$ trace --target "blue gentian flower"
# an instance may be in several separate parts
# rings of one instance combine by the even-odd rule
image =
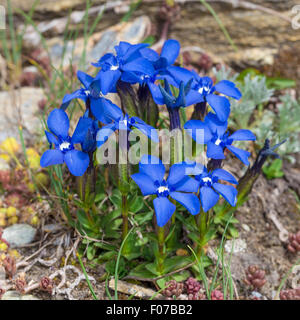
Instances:
[[[153,201],[158,226],[163,227],[169,220],[175,211],[177,207],[169,200],[169,196],[181,204],[193,215],[199,214],[200,209],[200,202],[196,195],[191,193],[197,191],[199,185],[197,181],[186,174],[186,165],[182,163],[174,164],[170,169],[168,178],[164,180],[165,172],[165,168],[161,160],[156,157],[148,155],[143,155],[139,164],[139,173],[133,174],[131,177],[139,187],[144,196],[151,195],[155,195],[157,196]]]
[[[153,63],[155,70],[162,72],[166,71],[168,67],[172,66],[175,62],[179,54],[180,50],[180,44],[177,40],[172,39],[166,40],[162,48],[160,56],[157,52],[150,48],[144,48],[140,51],[142,55],[143,56]]]
[[[106,109],[106,117],[111,119],[111,123],[103,127],[98,131],[97,140],[97,146],[100,147],[105,143],[111,134],[117,130],[121,130],[130,131],[134,128],[138,129],[140,131],[155,142],[159,142],[157,131],[151,126],[147,124],[138,117],[131,117],[127,114],[123,115],[123,113],[120,108],[117,107],[113,109],[110,109],[111,113],[109,115]]]
[[[175,80],[179,83],[182,81],[188,81],[192,76],[193,80],[191,84],[191,89],[186,99],[187,105],[190,105],[202,102],[207,102],[215,112],[219,120],[223,122],[227,120],[229,116],[230,112],[230,103],[228,99],[224,96],[213,94],[216,92],[218,92],[229,97],[239,100],[242,96],[239,90],[232,81],[224,80],[221,81],[214,86],[211,77],[200,77],[195,71],[191,71],[184,69],[182,70],[177,67],[172,67],[169,71]]]
[[[132,73],[138,72],[145,75],[151,75],[154,73],[154,69],[152,63],[146,59],[141,55],[140,50],[148,46],[148,44],[140,44],[132,45],[126,42],[120,42],[118,46],[115,46],[116,55],[109,53],[105,54],[97,63],[92,63],[93,66],[102,68],[100,72],[105,72],[106,80],[110,87],[115,87],[118,80],[121,79],[122,81],[129,82],[134,81],[131,77]]]
[[[113,108],[115,105],[109,100],[104,97],[107,94],[113,90],[109,81],[106,77],[104,73],[99,73],[95,79],[82,71],[78,71],[77,76],[81,83],[82,83],[83,87],[77,90],[70,94],[66,94],[63,99],[61,107],[62,110],[65,110],[73,99],[82,99],[86,104],[88,100],[90,105],[92,112],[96,118],[100,121],[104,123],[109,123],[109,120],[104,117],[99,109],[102,110],[108,108]]]
[[[84,116],[79,119],[79,121],[78,125],[81,123],[86,126],[85,131],[87,128],[87,132],[85,137],[82,143],[81,142],[82,151],[87,152],[85,153],[90,153],[95,151],[97,146],[96,137],[97,137],[97,133],[99,129],[98,125],[98,121],[93,119],[89,118],[89,111],[87,110],[84,115]]]
[[[206,167],[200,164],[196,164],[195,166],[199,174],[195,175],[195,179],[199,182],[199,191],[201,204],[204,212],[206,212],[214,206],[215,206],[219,199],[219,195],[222,195],[225,200],[232,206],[235,206],[237,201],[237,192],[236,188],[230,185],[226,185],[219,183],[219,180],[223,180],[233,184],[237,184],[238,183],[234,177],[228,172],[222,169],[215,169],[214,171],[210,172],[207,171]]]
[[[178,41],[173,39],[170,39],[164,42],[160,55],[152,49],[147,47],[140,50],[141,55],[151,62],[155,71],[151,74],[147,74],[139,72],[135,72],[127,73],[123,80],[127,82],[134,83],[138,83],[142,86],[148,86],[154,101],[156,103],[161,105],[164,104],[164,100],[160,90],[157,84],[156,85],[157,80],[162,80],[166,79],[171,85],[178,87],[177,83],[169,73],[168,71],[172,66],[176,60],[179,54],[180,49],[180,45]],[[180,67],[176,67],[180,69]]]
[[[164,88],[160,85],[159,84],[159,88],[161,92],[162,99],[163,99],[161,104],[165,104],[169,109],[173,109],[182,107],[186,107],[186,96],[190,90],[191,80],[186,83],[182,82],[180,83],[179,92],[176,98],[175,96],[174,96],[171,90],[169,83],[167,79],[164,80],[165,88]]]
[[[225,159],[224,152],[225,147],[229,150],[239,159],[246,165],[249,165],[249,159],[250,153],[246,151],[233,146],[232,143],[235,141],[252,141],[257,140],[255,136],[250,130],[246,130],[242,129],[237,131],[230,135],[227,131],[227,122],[221,122],[215,114],[210,113],[205,117],[204,122],[197,120],[190,120],[185,123],[184,129],[191,129],[187,131],[197,143],[202,143],[207,144],[207,157],[214,159]],[[204,137],[204,141],[197,141],[198,136],[202,139],[203,135],[196,135],[196,129],[200,129],[204,130]]]
[[[74,176],[82,176],[88,167],[89,165],[89,155],[86,153],[75,149],[73,144],[83,143],[87,133],[89,123],[91,119],[87,119],[81,118],[76,128],[72,137],[70,137],[68,133],[69,129],[69,119],[65,111],[58,109],[54,109],[49,115],[47,123],[50,132],[45,131],[50,146],[50,150],[45,151],[41,158],[40,163],[42,167],[66,163],[67,167]],[[51,149],[53,143],[56,148]]]

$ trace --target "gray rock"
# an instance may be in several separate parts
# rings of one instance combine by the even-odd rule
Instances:
[[[32,295],[22,295],[16,291],[8,291],[3,295],[1,300],[41,300],[36,297]]]
[[[229,253],[232,251],[235,255],[235,253],[244,252],[246,250],[247,246],[246,242],[242,239],[236,239],[234,240],[230,240],[226,241],[225,246],[225,250],[228,254]]]
[[[1,300],[21,300],[21,295],[16,291],[8,291],[3,294],[5,295],[3,295]]]
[[[63,227],[61,225],[57,224],[45,224],[43,228],[45,232],[51,233],[55,233],[63,229]]]
[[[40,299],[32,295],[25,295],[20,297],[22,298],[19,300],[40,300]]]
[[[9,243],[11,247],[19,247],[31,243],[35,237],[36,233],[36,229],[27,224],[15,224],[5,229],[4,229],[2,237]]]
[[[86,66],[89,67],[91,62],[95,62],[106,53],[110,52],[114,53],[114,46],[118,44],[121,41],[129,42],[133,44],[138,43],[144,39],[151,25],[150,19],[146,16],[141,16],[130,22],[122,22],[112,26],[101,32],[94,33],[88,40],[86,47]],[[62,37],[55,37],[46,41],[47,45],[50,49],[50,53],[51,61],[55,67],[59,67],[61,63],[65,67],[69,66],[71,59],[74,64],[81,62],[81,58],[85,48],[85,43],[84,38],[78,38],[73,42],[65,43]]]
[[[22,116],[23,133],[25,138],[31,138],[35,134],[41,130],[42,126],[41,122],[38,117],[37,113],[39,109],[38,105],[39,101],[45,97],[42,88],[27,87],[23,87],[18,90],[0,92],[0,101],[6,101],[2,105],[1,111],[0,124],[0,142],[4,140],[8,137],[14,137],[19,140],[18,123],[18,114],[20,113]]]

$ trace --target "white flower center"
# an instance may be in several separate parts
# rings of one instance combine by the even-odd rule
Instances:
[[[110,70],[114,71],[118,69],[120,67],[117,65],[112,65],[110,68]]]
[[[203,91],[205,93],[209,93],[209,89],[210,91],[209,87],[205,86],[200,88],[199,87],[198,92],[201,94],[203,94]]]
[[[85,95],[90,95],[90,90],[86,90],[84,91]]]
[[[61,151],[66,150],[64,149],[69,149],[70,145],[70,143],[68,142],[65,142],[61,143],[59,147]]]
[[[219,139],[218,138],[215,142],[215,146],[216,144],[217,146],[221,144],[220,143],[223,141]]]
[[[159,194],[162,193],[166,192],[164,191],[169,191],[168,187],[162,186],[160,186],[157,190]]]
[[[211,178],[210,177],[206,177],[201,180],[206,183],[208,182],[212,182]]]

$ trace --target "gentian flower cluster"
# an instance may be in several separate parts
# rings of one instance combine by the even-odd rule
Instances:
[[[234,147],[233,142],[242,140],[251,141],[255,140],[254,134],[248,130],[239,130],[231,133],[228,127],[228,119],[230,112],[230,98],[239,100],[242,95],[233,82],[224,80],[214,85],[210,77],[200,77],[196,72],[174,65],[180,51],[180,42],[171,39],[164,42],[160,55],[145,44],[130,44],[122,41],[115,48],[115,54],[109,52],[91,65],[100,69],[94,78],[79,70],[77,76],[82,86],[72,93],[64,95],[60,108],[52,111],[48,118],[46,135],[51,148],[42,155],[41,163],[43,167],[65,163],[72,174],[81,177],[93,163],[93,153],[106,142],[110,134],[118,130],[131,131],[134,127],[156,143],[160,141],[155,128],[146,123],[146,119],[133,114],[122,103],[122,109],[108,99],[108,93],[119,93],[122,88],[120,84],[125,83],[141,94],[149,94],[153,102],[158,105],[166,105],[169,113],[171,130],[184,128],[197,143],[205,143],[207,159],[224,160],[226,148],[246,165],[249,165],[250,152]],[[167,178],[165,178],[166,168],[160,159],[150,155],[144,155],[141,159],[138,173],[134,173],[131,177],[140,188],[144,196],[151,195],[155,197],[153,203],[159,227],[164,227],[176,210],[176,202],[180,203],[193,215],[210,210],[218,202],[220,195],[232,206],[236,206],[237,192],[232,184],[237,184],[235,178],[228,172],[219,167],[209,171],[204,165],[197,163],[192,165],[185,162],[171,164]],[[72,137],[69,136],[69,120],[65,110],[73,99],[80,99],[85,103],[86,109],[79,121]],[[179,109],[200,103],[207,109],[207,105],[212,109],[203,120],[192,119],[181,125]],[[204,130],[204,141],[197,141],[197,130]],[[226,180],[227,184],[219,183]]]
[[[144,155],[139,164],[139,173],[134,174],[131,176],[140,188],[143,196],[152,195],[158,196],[153,200],[158,226],[163,227],[169,220],[177,208],[169,199],[169,197],[175,200],[181,204],[193,215],[199,214],[200,204],[196,195],[191,192],[197,192],[198,184],[196,180],[186,175],[186,165],[183,163],[174,164],[170,169],[169,174],[167,179],[164,179],[165,173],[165,167],[158,157]]]

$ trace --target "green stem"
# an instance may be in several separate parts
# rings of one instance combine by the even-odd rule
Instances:
[[[120,187],[120,190],[122,194],[122,198],[121,211],[123,220],[122,233],[122,239],[124,240],[128,232],[128,204],[127,197],[128,193],[127,189],[128,179],[128,169],[127,164],[119,164],[119,171],[120,179],[119,183]]]
[[[128,208],[127,193],[126,195],[122,195],[122,210],[123,225],[122,234],[122,239],[123,241],[126,237],[128,233]]]
[[[196,218],[198,220],[196,220],[199,230],[199,242],[198,246],[197,251],[198,256],[200,257],[204,246],[204,241],[205,235],[207,231],[207,213],[204,212],[202,208],[200,212]]]
[[[165,232],[164,227],[158,227],[157,230],[158,243],[159,249],[158,266],[158,270],[160,274],[163,274],[164,266],[164,248]]]

